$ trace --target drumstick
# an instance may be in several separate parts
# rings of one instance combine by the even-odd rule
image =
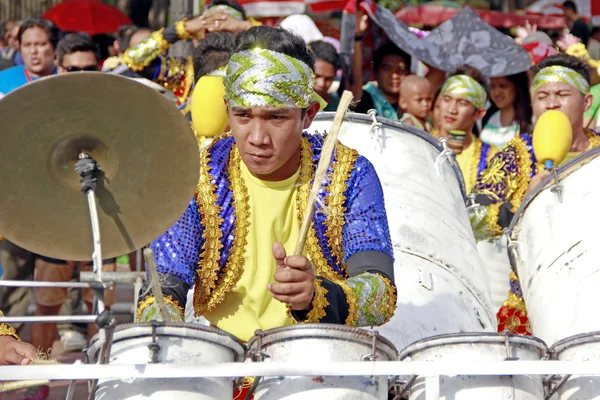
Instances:
[[[23,389],[27,389],[32,387],[48,385],[50,384],[50,380],[27,380],[25,381],[16,381],[12,382],[0,383],[0,393],[4,393],[17,390]]]
[[[159,311],[163,321],[166,322],[171,322],[166,310],[163,294],[160,285],[160,279],[157,270],[156,264],[154,258],[153,252],[151,248],[146,248],[143,252],[145,258],[146,264],[146,268],[148,272],[150,282],[150,286],[152,293],[155,298],[158,305]]]
[[[302,255],[308,232],[312,219],[314,209],[318,194],[323,180],[331,163],[331,158],[336,146],[338,134],[348,108],[353,98],[351,91],[345,90],[342,95],[333,121],[332,129],[326,136],[324,143],[322,147],[320,159],[315,174],[314,182],[309,195],[308,202],[303,218],[297,243],[295,248],[294,255]]]

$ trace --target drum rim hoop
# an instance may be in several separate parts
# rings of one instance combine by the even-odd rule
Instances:
[[[513,235],[519,231],[518,230],[523,215],[530,204],[542,191],[546,190],[549,185],[552,181],[554,177],[550,176],[545,179],[535,187],[533,191],[524,198],[519,208],[512,219],[508,229],[508,235],[514,240],[518,239]],[[558,175],[561,180],[567,177],[574,172],[578,170],[571,170],[572,167],[578,164],[582,167],[600,156],[600,146],[583,153],[563,166],[558,169]],[[582,162],[588,160],[584,163]]]
[[[560,340],[553,344],[550,350],[554,357],[558,357],[558,355],[567,350],[587,344],[594,343],[600,343],[600,331],[594,331],[570,336]]]
[[[338,339],[349,340],[363,344],[370,345],[374,333],[377,338],[377,349],[383,353],[387,354],[391,360],[398,360],[398,351],[394,344],[388,339],[381,335],[375,330],[371,331],[358,327],[352,327],[344,325],[321,323],[314,324],[306,323],[274,328],[262,331],[257,329],[256,334],[247,342],[247,349],[254,347],[260,334],[262,346],[291,339],[297,339],[311,337],[317,337],[325,339]],[[331,334],[333,332],[343,334],[336,336]],[[312,333],[303,335],[306,331],[310,331]],[[286,333],[291,334],[286,337]]]
[[[182,328],[188,331],[195,331],[207,334],[212,334],[220,336],[220,340],[210,340],[213,344],[228,348],[235,352],[238,358],[244,357],[246,349],[242,341],[233,335],[225,331],[212,327],[188,323],[161,323],[157,328],[157,336],[164,337],[175,337],[184,338],[185,336],[176,334],[170,330],[174,329]],[[147,337],[152,337],[152,323],[129,323],[116,326],[113,338],[113,344],[122,341]],[[99,335],[91,339],[90,344],[86,352],[88,355],[95,354],[100,350],[102,344]],[[133,331],[127,334],[128,329]]]
[[[503,344],[508,336],[510,344],[525,344],[539,349],[541,359],[549,352],[548,347],[544,341],[538,337],[489,332],[461,332],[463,333],[446,334],[433,336],[419,340],[407,346],[400,352],[399,357],[400,361],[417,353],[444,345],[456,345],[485,343],[492,344]]]
[[[378,122],[385,125],[405,131],[418,137],[426,141],[441,153],[443,149],[438,139],[433,136],[410,125],[405,124],[401,122],[388,119],[380,116],[376,116]],[[463,199],[466,203],[467,198],[465,182],[457,162],[453,159],[451,166],[459,183],[460,188]],[[348,112],[346,115],[346,120],[350,122],[357,120],[372,124],[373,120],[371,116],[364,114],[352,112]],[[319,112],[312,121],[329,120],[333,121],[336,112]],[[360,155],[362,153],[358,150],[357,150]],[[310,133],[310,126],[308,130]]]

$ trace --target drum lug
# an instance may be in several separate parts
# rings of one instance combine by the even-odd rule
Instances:
[[[550,400],[565,384],[572,375],[566,375],[562,378],[558,375],[553,375],[544,379],[543,382],[545,395],[544,398],[546,400]]]
[[[264,332],[259,329],[255,331],[256,343],[256,345],[257,351],[250,351],[249,354],[250,357],[253,362],[262,362],[266,359],[271,357],[270,355],[262,350],[262,339]]]
[[[372,119],[372,123],[370,129],[370,133],[374,133],[376,139],[379,145],[379,150],[382,151],[383,149],[383,142],[380,134],[381,132],[382,123],[378,122],[377,117],[377,111],[374,109],[370,109],[367,113]]]
[[[152,326],[152,343],[148,344],[149,354],[149,358],[148,362],[152,364],[159,363],[159,353],[161,349],[160,345],[157,341],[156,328],[162,325],[160,322],[153,320],[151,324]]]
[[[556,167],[555,167],[551,169],[551,170],[553,174],[553,178],[554,182],[550,189],[552,191],[551,192],[555,193],[558,199],[559,203],[562,203],[562,192],[563,188],[559,181],[557,169]]]
[[[443,149],[441,153],[438,156],[435,161],[436,173],[439,178],[444,178],[444,176],[440,169],[442,164],[446,161],[450,162],[453,152],[447,145],[447,138],[440,138],[439,141]]]
[[[371,336],[371,353],[362,357],[362,361],[376,361],[378,357],[377,353],[377,349],[378,331],[368,331]]]
[[[517,240],[513,240],[511,236],[508,227],[504,231],[504,235],[506,236],[508,253],[509,259],[513,272],[518,276],[518,272],[517,268],[518,262],[520,259],[519,249],[520,244]]]
[[[520,359],[517,357],[512,357],[510,344],[510,340],[511,334],[505,330],[504,335],[504,343],[505,347],[506,355],[505,361],[517,361]]]

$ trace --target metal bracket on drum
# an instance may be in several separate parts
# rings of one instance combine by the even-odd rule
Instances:
[[[152,342],[148,346],[149,352],[149,356],[148,363],[153,364],[159,363],[160,361],[159,353],[161,349],[161,347],[157,340],[157,334],[156,329],[164,324],[160,322],[154,320],[151,322],[152,332]]]
[[[558,176],[558,169],[554,166],[551,170],[553,177],[554,182],[550,188],[551,192],[555,193],[558,199],[559,203],[562,203],[562,192],[563,188],[561,184],[560,183]]]
[[[109,364],[109,360],[112,346],[113,336],[116,325],[116,319],[112,313],[105,309],[96,319],[96,324],[100,329],[100,334],[103,341],[98,362],[100,364]],[[89,381],[89,395],[88,400],[93,400],[94,398],[98,383],[98,380]],[[71,384],[75,384],[73,380]]]
[[[520,256],[518,248],[520,246],[520,242],[512,239],[508,228],[504,228],[504,234],[507,240],[507,245],[509,260],[513,271],[518,277],[517,264],[520,259]]]
[[[546,400],[550,400],[566,383],[571,376],[572,375],[565,375],[561,379],[559,375],[553,375],[547,378],[544,378],[543,382],[545,395],[544,398]]]
[[[401,400],[405,399],[404,395],[405,396],[416,379],[417,379],[418,375],[411,375],[406,382],[402,382],[398,381],[392,385],[394,388],[392,390],[393,400]]]
[[[513,357],[511,353],[510,340],[511,334],[505,331],[504,334],[504,343],[505,347],[506,355],[505,361],[517,361],[520,359],[517,357]]]
[[[439,141],[443,149],[442,151],[435,160],[436,172],[439,178],[444,179],[444,175],[442,173],[440,169],[441,165],[446,161],[450,162],[453,152],[447,145],[447,138],[440,138]]]
[[[362,361],[376,361],[378,358],[377,351],[377,347],[378,331],[368,331],[371,336],[371,353],[362,357]]]
[[[376,139],[379,146],[379,150],[382,151],[383,149],[383,143],[382,139],[381,132],[382,123],[377,121],[377,111],[374,109],[370,109],[367,113],[372,119],[372,123],[370,129],[370,133],[374,133]]]

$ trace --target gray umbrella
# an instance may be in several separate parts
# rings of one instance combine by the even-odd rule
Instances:
[[[451,72],[460,64],[467,64],[477,68],[483,73],[489,77],[507,76],[528,70],[531,65],[531,59],[526,50],[516,44],[513,39],[499,31],[485,22],[470,7],[466,7],[451,19],[446,21],[435,29],[431,33],[424,41],[438,48],[447,57],[443,65],[432,64],[443,70]]]

